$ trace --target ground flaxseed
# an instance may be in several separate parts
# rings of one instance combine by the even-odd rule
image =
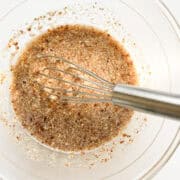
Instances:
[[[34,82],[42,67],[52,66],[52,62],[46,60],[42,61],[36,58],[36,55],[40,53],[62,57],[79,65],[93,72],[107,80],[114,83],[119,83],[136,84],[136,74],[133,63],[128,53],[108,34],[99,30],[89,27],[77,25],[66,25],[48,31],[31,42],[23,52],[13,70],[13,79],[11,87],[11,94],[13,107],[16,114],[24,127],[34,136],[43,143],[52,147],[55,148],[66,151],[76,151],[95,148],[117,136],[119,132],[123,129],[132,117],[133,111],[128,109],[113,105],[109,103],[74,104],[61,102],[57,99],[48,98],[48,93],[42,90],[38,83]]]

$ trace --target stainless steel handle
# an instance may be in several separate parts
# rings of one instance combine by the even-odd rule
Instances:
[[[163,92],[155,91],[138,87],[136,87],[128,85],[123,85],[119,84],[114,87],[113,92],[112,102],[115,104],[120,105],[127,107],[128,107],[141,111],[153,113],[160,115],[164,115],[175,118],[180,118],[180,97],[179,95],[175,95]]]

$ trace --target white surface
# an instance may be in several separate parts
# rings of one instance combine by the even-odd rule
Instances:
[[[178,148],[178,149],[173,156],[169,161],[163,168],[153,179],[154,180],[179,180],[180,178],[180,148]],[[176,0],[164,0],[164,1],[176,18],[180,23],[180,13],[179,9],[180,5],[180,1]],[[0,15],[2,15],[4,14],[16,4],[23,0],[9,0],[3,1],[5,0],[0,0]]]

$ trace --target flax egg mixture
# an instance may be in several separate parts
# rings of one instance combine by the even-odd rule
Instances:
[[[49,30],[33,40],[29,43],[20,56],[16,65],[12,68],[13,78],[11,86],[11,97],[14,110],[23,127],[33,136],[41,142],[53,148],[65,151],[76,151],[92,149],[99,146],[117,136],[127,124],[130,120],[133,114],[132,110],[111,104],[106,102],[96,103],[81,103],[65,102],[60,100],[60,96],[62,95],[61,88],[67,88],[65,84],[62,87],[62,82],[52,79],[51,82],[58,86],[59,96],[52,96],[53,92],[52,89],[42,88],[42,84],[46,85],[46,81],[51,81],[45,77],[41,77],[42,70],[48,67],[66,68],[63,63],[50,58],[38,59],[38,54],[46,54],[64,58],[85,68],[95,73],[106,80],[113,83],[137,84],[137,79],[136,72],[132,61],[129,55],[122,46],[107,33],[94,28],[81,25],[65,25]]]

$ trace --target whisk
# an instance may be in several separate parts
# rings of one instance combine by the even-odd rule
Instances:
[[[180,95],[171,94],[164,92],[156,91],[152,90],[124,84],[114,84],[106,80],[94,73],[72,62],[67,60],[62,57],[58,57],[49,55],[39,55],[36,57],[40,60],[45,60],[62,63],[65,68],[63,69],[55,65],[52,65],[44,68],[39,74],[49,82],[47,83],[39,83],[45,91],[45,88],[49,94],[49,97],[56,97],[59,101],[75,103],[81,103],[104,102],[108,102],[125,107],[134,109],[140,111],[151,113],[159,115],[165,115],[176,119],[180,118]],[[56,85],[51,85],[54,83],[50,83],[50,81],[57,81]]]

